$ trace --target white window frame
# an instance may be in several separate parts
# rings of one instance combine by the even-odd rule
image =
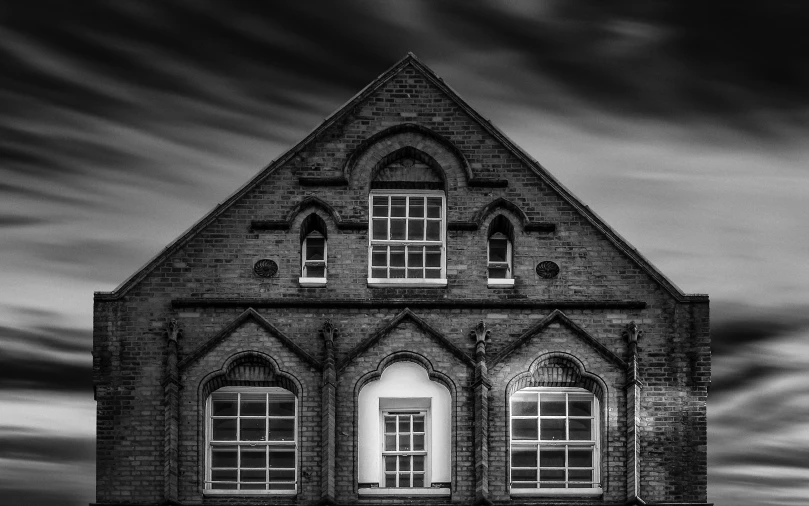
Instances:
[[[205,461],[203,494],[208,495],[281,495],[288,496],[297,494],[299,483],[299,475],[300,455],[298,442],[299,438],[299,408],[297,396],[285,389],[278,387],[223,387],[212,392],[206,400],[205,411]],[[294,412],[293,437],[292,441],[213,441],[213,420],[221,418],[235,418],[230,415],[219,417],[214,417],[212,412],[213,398],[216,394],[230,394],[239,394],[237,398],[237,413],[235,417],[238,437],[241,416],[241,394],[257,394],[289,396],[294,402]],[[237,467],[228,469],[235,469],[237,474],[237,484],[239,480],[242,448],[248,448],[252,450],[261,447],[265,447],[265,455],[274,450],[285,450],[294,452],[294,468],[293,481],[283,480],[283,483],[292,483],[292,488],[288,489],[268,490],[212,489],[212,458],[213,448],[237,447]],[[288,416],[269,415],[269,408],[265,408],[265,430],[269,429],[269,420],[274,417],[279,418],[288,418]],[[270,463],[265,468],[265,478],[269,484]],[[249,416],[260,420],[260,416]]]
[[[312,231],[304,238],[301,244],[301,275],[299,278],[299,284],[302,286],[324,286],[327,284],[328,268],[328,241],[326,237],[318,231]],[[322,239],[324,245],[323,260],[311,261],[306,260],[308,243],[310,238],[318,239]],[[306,270],[308,265],[317,266],[322,266],[324,269],[324,276],[320,277],[312,277],[306,275]]]
[[[444,191],[426,190],[409,190],[405,191],[387,190],[372,190],[369,194],[368,203],[369,207],[368,238],[368,259],[367,282],[369,286],[382,287],[408,286],[425,287],[441,287],[447,285],[446,272],[446,234],[447,220],[446,195]],[[374,212],[373,198],[381,196],[388,197],[408,197],[441,198],[442,202],[440,222],[440,241],[430,241],[378,239],[373,239],[373,226]],[[441,253],[440,272],[439,278],[379,278],[373,277],[372,255],[374,246],[416,246],[439,246]],[[409,198],[405,206],[405,220],[409,219]],[[407,272],[407,253],[405,253],[405,272]],[[389,212],[386,217],[389,224],[391,216]],[[425,216],[425,221],[429,220]]]
[[[512,242],[503,232],[498,232],[491,235],[487,241],[487,284],[489,288],[504,288],[514,286],[514,282],[512,252]],[[507,245],[506,262],[493,262],[491,259],[491,243],[492,239],[505,240]],[[506,267],[508,275],[504,278],[493,278],[489,276],[489,269],[494,267],[498,268]]]
[[[382,408],[380,414],[380,441],[381,445],[380,480],[380,487],[395,491],[407,490],[412,491],[420,489],[429,489],[431,485],[430,462],[430,427],[431,421],[429,408],[423,408],[409,409],[405,408],[393,409],[386,409]],[[412,424],[412,416],[423,416],[424,434],[423,450],[418,451],[414,449],[402,451],[386,449],[385,440],[387,433],[385,429],[385,416],[395,416],[399,417],[410,415]],[[422,487],[387,487],[387,474],[385,456],[422,456],[424,460],[423,483]],[[415,472],[412,465],[408,473],[412,476]],[[397,425],[396,429],[397,439],[400,435]],[[416,433],[411,426],[411,435]],[[430,399],[424,399],[428,404]],[[395,481],[399,481],[398,475]]]
[[[601,477],[601,450],[600,433],[601,407],[597,397],[585,389],[573,387],[528,387],[513,393],[509,399],[509,416],[508,420],[509,450],[508,462],[509,470],[509,488],[511,496],[583,496],[588,497],[599,496],[604,493],[600,483]],[[592,486],[587,488],[577,488],[569,487],[571,480],[565,479],[565,488],[539,488],[539,482],[535,488],[518,488],[513,486],[512,476],[513,470],[513,456],[515,449],[535,449],[537,453],[536,467],[520,468],[524,470],[536,469],[538,481],[541,464],[539,453],[540,449],[551,447],[564,448],[566,459],[564,469],[566,473],[569,468],[567,459],[569,449],[584,448],[592,449],[592,467],[582,469],[592,469]],[[527,440],[513,438],[513,419],[537,419],[537,438],[541,437],[539,424],[541,419],[587,419],[591,419],[592,440]],[[537,416],[522,416],[514,415],[513,403],[516,396],[526,393],[546,394],[565,394],[566,398],[565,407],[567,413],[563,416],[545,416],[538,412]],[[586,395],[591,399],[592,405],[590,417],[569,415],[569,395]],[[565,423],[566,431],[569,431],[569,423]]]

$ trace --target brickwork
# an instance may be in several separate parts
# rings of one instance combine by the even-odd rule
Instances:
[[[94,309],[94,376],[97,404],[97,502],[107,504],[154,504],[171,499],[186,504],[265,504],[268,496],[204,496],[205,398],[219,384],[283,385],[298,396],[300,437],[297,496],[272,496],[272,503],[368,503],[357,494],[357,397],[361,386],[378,378],[383,368],[398,360],[415,361],[452,392],[451,504],[548,502],[544,499],[510,498],[508,478],[508,397],[517,387],[579,380],[601,399],[602,495],[594,504],[623,504],[635,479],[639,497],[647,502],[704,503],[706,499],[706,406],[710,369],[707,297],[683,295],[577,202],[473,112],[416,60],[409,56],[247,187],[112,294],[97,294]],[[368,286],[368,193],[380,160],[402,148],[416,149],[437,162],[445,182],[447,209],[446,288],[380,288]],[[325,287],[300,287],[301,224],[313,212],[325,222],[328,242],[328,280]],[[513,225],[513,288],[487,289],[487,231],[498,215]],[[631,355],[623,331],[632,320],[643,330],[637,354],[638,392],[626,390]],[[485,347],[486,386],[475,375],[476,343],[469,333],[481,320],[492,334]],[[166,340],[166,323],[175,317],[183,332],[177,343],[178,384],[166,381],[174,359]],[[252,272],[253,263],[267,257],[279,266],[276,276],[261,279]],[[536,264],[547,259],[560,265],[559,277],[544,280],[535,273]],[[328,348],[321,330],[326,319],[339,331]],[[637,466],[627,448],[637,417]],[[414,503],[422,500],[385,498],[372,503]],[[252,229],[258,219],[277,225]],[[554,225],[538,232],[535,223]],[[547,307],[520,305],[539,301]],[[178,402],[176,418],[169,406]]]

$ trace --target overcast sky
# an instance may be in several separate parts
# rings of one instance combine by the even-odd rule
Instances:
[[[720,505],[799,505],[809,497],[809,250],[807,226],[809,183],[809,3],[782,0],[607,2],[597,0],[390,2],[386,1],[296,2],[179,1],[139,2],[13,0],[0,4],[0,355],[0,495],[12,505],[86,504],[94,499],[94,406],[91,382],[92,292],[111,290],[239,186],[300,139],[369,82],[412,50],[471,105],[517,142],[687,293],[710,293],[713,335],[713,383],[709,399],[709,499]]]

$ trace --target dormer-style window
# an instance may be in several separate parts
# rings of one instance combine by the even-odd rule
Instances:
[[[504,216],[500,215],[493,220],[489,228],[489,234],[487,246],[487,256],[488,284],[489,288],[496,288],[509,287],[514,285],[512,241],[513,232],[513,228],[511,224]]]
[[[327,263],[328,253],[327,249],[326,226],[322,219],[317,214],[312,214],[304,220],[301,229],[301,276],[298,283],[303,286],[324,286],[327,281]]]
[[[369,284],[383,285],[446,285],[445,262],[445,198],[443,192],[415,190],[411,192],[394,193],[386,191],[372,191],[369,204],[371,210],[369,252]]]

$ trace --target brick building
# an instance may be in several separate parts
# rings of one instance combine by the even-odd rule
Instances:
[[[112,292],[94,294],[94,381],[97,404],[97,504],[395,504],[427,501],[434,504],[704,504],[706,500],[706,402],[710,368],[708,296],[684,294],[536,162],[475,111],[427,67],[410,54],[377,79]]]

